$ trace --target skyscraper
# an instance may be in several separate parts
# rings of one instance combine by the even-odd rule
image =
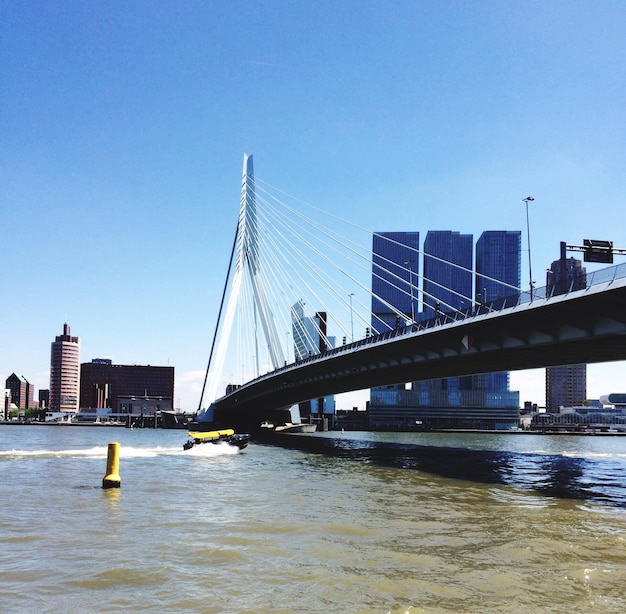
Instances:
[[[558,412],[560,407],[570,407],[581,405],[586,399],[586,364],[574,364],[546,368],[546,411],[551,412]],[[550,269],[547,273],[547,296],[561,294],[572,291],[586,288],[586,270],[582,265],[581,261],[572,257],[566,259],[564,243],[561,245],[561,258],[553,262]]]
[[[469,308],[472,303],[472,293],[473,239],[472,235],[449,231],[429,231],[424,242],[424,255],[423,306],[424,316],[428,318],[440,313],[448,313]],[[471,375],[434,380],[427,380],[413,383],[413,389],[420,394],[420,400],[427,406],[437,406],[460,405],[463,391],[471,390]]]
[[[425,317],[431,317],[437,312],[453,312],[470,308],[472,304],[472,289],[473,235],[450,231],[429,231],[424,242],[424,267],[423,300]]]
[[[513,296],[517,299],[521,282],[521,231],[484,231],[476,242],[476,261],[475,298],[477,303],[486,304]],[[473,389],[483,389],[492,393],[509,393],[509,384],[510,380],[508,372],[498,372],[473,376]],[[510,401],[519,404],[519,397]]]
[[[417,289],[419,285],[419,232],[378,232],[373,234],[372,251],[372,315],[371,324],[372,332],[386,332],[417,318],[419,299]],[[397,384],[388,387],[372,389],[371,394],[390,395],[390,390],[404,390],[405,384]],[[404,321],[400,323],[400,317],[391,307],[404,315]]]
[[[507,372],[421,381],[372,389],[370,395],[370,425],[374,428],[399,429],[432,428],[486,428],[495,429],[516,427],[519,419],[519,393],[510,391]],[[414,317],[418,321],[443,314],[472,309],[474,281],[473,268],[473,235],[450,231],[432,231],[427,234],[424,244],[423,283],[423,311]],[[373,299],[373,323],[378,319],[390,321],[396,317],[389,305],[405,313],[406,301],[401,308],[399,301],[406,294],[400,293],[389,283],[380,283],[387,275],[378,273],[373,266],[372,291],[377,295]],[[397,287],[397,277],[407,276],[405,254],[393,254],[384,241],[374,240],[373,263],[382,262],[385,267],[398,270],[397,275],[391,275]],[[488,236],[481,242],[482,249],[483,269],[493,271],[492,259],[502,257],[498,243],[487,250]],[[417,244],[417,233],[393,233],[397,245],[406,244],[411,236]],[[519,281],[519,232],[516,251],[510,257]],[[377,233],[383,238],[392,233]],[[498,279],[499,273],[493,272],[494,279]],[[515,280],[508,280],[516,289]]]
[[[518,295],[521,281],[521,231],[486,231],[481,234],[476,244],[476,264],[475,297],[478,303],[485,303],[513,295]]]
[[[373,234],[372,264],[372,329],[381,332],[395,328],[397,314],[390,309],[390,304],[404,314],[407,320],[414,319],[417,311],[418,299],[417,289],[419,277],[419,232],[381,232]]]
[[[63,334],[56,337],[51,346],[50,391],[50,409],[54,411],[77,412],[79,408],[80,362],[80,341],[78,337],[71,336],[69,324],[65,323],[63,329]]]
[[[558,413],[561,407],[569,408],[582,405],[586,399],[586,364],[575,364],[571,365],[566,365],[550,367],[546,368],[546,411],[551,412]]]
[[[335,338],[327,336],[327,312],[316,312],[314,317],[305,317],[304,304],[301,300],[292,306],[291,313],[295,360],[299,361],[334,347]],[[312,415],[320,419],[334,416],[335,406],[334,394],[299,403],[300,418],[307,419]]]

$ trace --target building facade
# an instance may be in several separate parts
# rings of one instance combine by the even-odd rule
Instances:
[[[16,405],[17,409],[26,409],[35,407],[34,400],[34,386],[25,378],[12,373],[12,374],[5,382],[6,389],[10,391],[11,403]]]
[[[63,329],[63,334],[56,337],[51,346],[50,389],[50,407],[51,411],[72,412],[77,412],[79,408],[80,362],[80,341],[78,337],[71,336],[69,324],[65,323]]]
[[[546,403],[546,412],[558,413],[561,407],[573,407],[582,405],[586,399],[587,391],[587,364],[571,364],[546,368],[545,377]],[[550,269],[547,273],[546,288],[548,296],[561,294],[586,288],[586,270],[581,261],[573,257],[567,258],[562,244],[562,251],[560,259],[553,262]]]
[[[475,300],[477,304],[488,305],[510,298],[512,303],[517,302],[521,280],[521,231],[484,231],[476,242],[476,251]],[[487,404],[496,399],[507,406],[519,406],[519,392],[510,391],[510,372],[497,372],[472,376],[472,390],[485,391]]]
[[[521,280],[521,231],[484,231],[476,242],[476,261],[475,298],[477,303],[484,304],[511,296],[518,297]]]
[[[419,316],[419,291],[420,251],[419,232],[378,232],[373,235],[372,250],[372,307],[371,328],[373,333],[381,333],[417,320]],[[387,398],[394,391],[405,390],[405,384],[397,384],[388,386],[370,389],[370,406],[373,399]],[[400,316],[391,307],[404,315]]]
[[[174,404],[174,367],[129,365],[116,365],[107,359],[95,359],[88,363],[83,363],[81,367],[80,390],[80,408],[85,411],[108,408],[115,414],[152,414],[161,410],[172,411]]]
[[[450,231],[429,231],[424,242],[423,309],[426,318],[430,318],[440,312],[450,312],[466,310],[472,308],[473,284],[473,235]]]
[[[293,305],[291,310],[292,320],[292,331],[294,347],[294,357],[296,362],[304,360],[310,356],[318,354],[335,346],[335,338],[327,336],[327,312],[316,312],[312,318],[305,315],[304,304],[301,300]],[[330,419],[332,425],[335,409],[335,401],[334,394],[299,403],[300,419],[307,421],[312,417],[319,420]]]
[[[586,364],[575,364],[571,365],[565,365],[546,368],[546,412],[557,413],[562,408],[581,406],[585,402],[587,393],[586,384]]]
[[[516,428],[519,422],[519,392],[510,391],[508,373],[499,373],[421,381],[372,389],[370,393],[369,416],[371,428],[407,430],[447,428],[500,429]],[[424,246],[422,311],[414,317],[418,321],[474,308],[473,236],[450,231],[435,231],[427,234]],[[508,270],[512,269],[511,279],[502,280],[519,288],[520,262],[519,241],[511,241],[512,251],[517,245],[517,251],[503,255],[501,242],[494,236],[485,235],[480,242],[481,256],[481,270],[485,271],[484,275],[496,279],[508,276]],[[503,258],[514,263],[503,273],[492,262]],[[392,295],[380,287],[381,304],[389,303],[395,306]],[[372,256],[383,262],[395,261],[388,250]],[[402,242],[402,233],[395,233],[397,242]],[[496,294],[490,287],[487,292]]]
[[[417,290],[419,275],[419,232],[381,232],[373,234],[372,265],[372,331],[383,332],[395,328],[397,316],[388,306],[392,305],[404,315],[406,321],[415,320],[418,310],[419,298]]]

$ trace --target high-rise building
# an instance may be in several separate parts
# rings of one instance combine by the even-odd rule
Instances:
[[[11,402],[16,405],[18,409],[26,409],[34,407],[34,387],[25,377],[16,375],[17,374],[13,373],[5,382],[6,389],[10,390],[11,394]]]
[[[77,412],[79,408],[80,362],[80,341],[78,337],[71,336],[69,324],[65,323],[63,329],[63,334],[56,337],[51,346],[50,391],[50,409],[54,411]]]
[[[546,291],[549,296],[563,294],[572,291],[583,289],[586,287],[586,268],[582,266],[582,262],[574,257],[567,258],[564,252],[565,246],[562,245],[563,252],[560,259],[552,262],[551,267],[547,272],[546,279]]]
[[[372,332],[385,332],[415,320],[418,316],[419,297],[417,290],[419,286],[419,257],[420,253],[419,232],[378,232],[373,235],[372,264],[372,317],[371,324]],[[378,398],[377,394],[389,396],[393,390],[405,390],[405,384],[398,384],[371,390],[371,398]],[[400,317],[391,307],[404,315],[404,321],[400,323]]]
[[[423,313],[427,319],[439,314],[450,313],[471,308],[472,303],[473,273],[473,235],[450,231],[428,231],[424,243]],[[460,406],[462,396],[467,397],[467,392],[472,390],[471,376],[465,376],[415,382],[411,386],[423,405],[433,407],[445,407],[451,404]]]
[[[569,408],[583,405],[586,398],[586,364],[572,364],[546,368],[546,412],[558,413],[561,407]]]
[[[292,320],[292,329],[295,361],[300,361],[334,347],[336,338],[327,336],[327,312],[316,312],[313,317],[306,317],[304,309],[304,304],[301,300],[293,305],[291,310]],[[335,400],[333,395],[329,395],[300,403],[299,408],[301,418],[306,420],[312,415],[320,419],[334,416],[335,406]]]
[[[518,300],[521,281],[521,231],[484,231],[476,242],[476,258],[475,299],[477,303],[484,305],[505,300],[508,296]],[[517,406],[519,405],[519,396],[511,396],[519,393],[511,393],[509,389],[510,379],[508,372],[497,372],[472,376],[473,381],[472,388],[476,390],[484,390],[493,394],[502,393],[504,398]]]
[[[417,314],[418,296],[416,289],[418,285],[419,275],[419,232],[380,232],[373,235],[372,267],[372,327],[374,331],[382,332],[395,328],[397,315],[389,308],[389,304],[405,315],[406,320],[415,319]]]
[[[473,238],[471,234],[463,234],[451,231],[429,231],[424,242],[423,309],[426,317],[432,317],[437,312],[453,312],[465,310],[472,307],[473,283]]]
[[[495,429],[516,427],[519,419],[519,393],[509,390],[508,373],[488,374],[421,381],[371,389],[369,410],[370,424],[373,428],[402,429],[429,428],[480,428]],[[472,236],[450,231],[428,232],[424,243],[423,284],[423,311],[415,316],[417,321],[463,310],[471,311],[474,305],[473,244]],[[518,240],[516,253],[502,255],[501,244],[495,241],[490,249],[488,238],[495,239],[486,235],[481,242],[481,266],[489,277],[497,279],[500,275],[491,261],[504,256],[514,262],[517,278],[503,280],[517,288],[519,284],[520,253]],[[374,242],[374,248],[383,249],[382,253],[373,254],[373,261],[392,262],[395,266],[406,265],[384,249],[384,244]],[[387,303],[398,309],[391,290],[386,292],[384,284],[377,293],[380,298],[378,304],[373,299],[373,305]],[[382,319],[394,318],[393,312],[388,306],[386,314],[376,314]],[[395,240],[402,245],[404,234],[416,235],[418,233],[395,233]],[[375,287],[375,276],[371,286]]]
[[[519,296],[519,289],[521,281],[521,231],[484,231],[476,243],[476,264],[475,297],[477,302],[483,304],[510,296]]]
[[[569,407],[580,406],[586,399],[587,392],[586,387],[586,364],[572,364],[546,368],[546,411],[557,413],[561,407]],[[548,296],[562,294],[569,292],[586,288],[586,270],[581,261],[572,257],[567,258],[565,254],[565,245],[561,244],[561,258],[553,262],[547,274],[546,288]]]

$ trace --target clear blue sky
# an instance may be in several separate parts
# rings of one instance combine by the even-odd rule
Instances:
[[[623,211],[626,188],[626,5],[620,1],[582,2],[299,1],[81,1],[29,2],[0,0],[0,209],[2,224],[0,319],[0,378],[21,373],[38,388],[48,388],[50,343],[67,321],[82,343],[81,361],[107,356],[119,364],[168,364],[176,367],[176,404],[190,410],[197,405],[199,380],[206,364],[237,213],[243,152],[254,153],[256,175],[311,203],[375,230],[456,230],[477,235],[485,229],[522,230],[526,249],[524,196],[535,196],[530,212],[533,267],[538,284],[543,286],[545,269],[558,257],[559,240],[578,245],[585,238],[609,239],[626,248],[626,224]],[[589,368],[588,396],[624,389],[624,364]],[[511,381],[522,397],[543,404],[543,370],[513,375]],[[522,280],[528,279],[524,252]]]

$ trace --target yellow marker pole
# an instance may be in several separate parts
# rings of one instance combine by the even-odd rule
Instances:
[[[102,486],[103,489],[112,488],[119,488],[121,481],[119,473],[119,461],[120,443],[116,442],[112,442],[108,444],[108,449],[106,473],[103,479]]]

